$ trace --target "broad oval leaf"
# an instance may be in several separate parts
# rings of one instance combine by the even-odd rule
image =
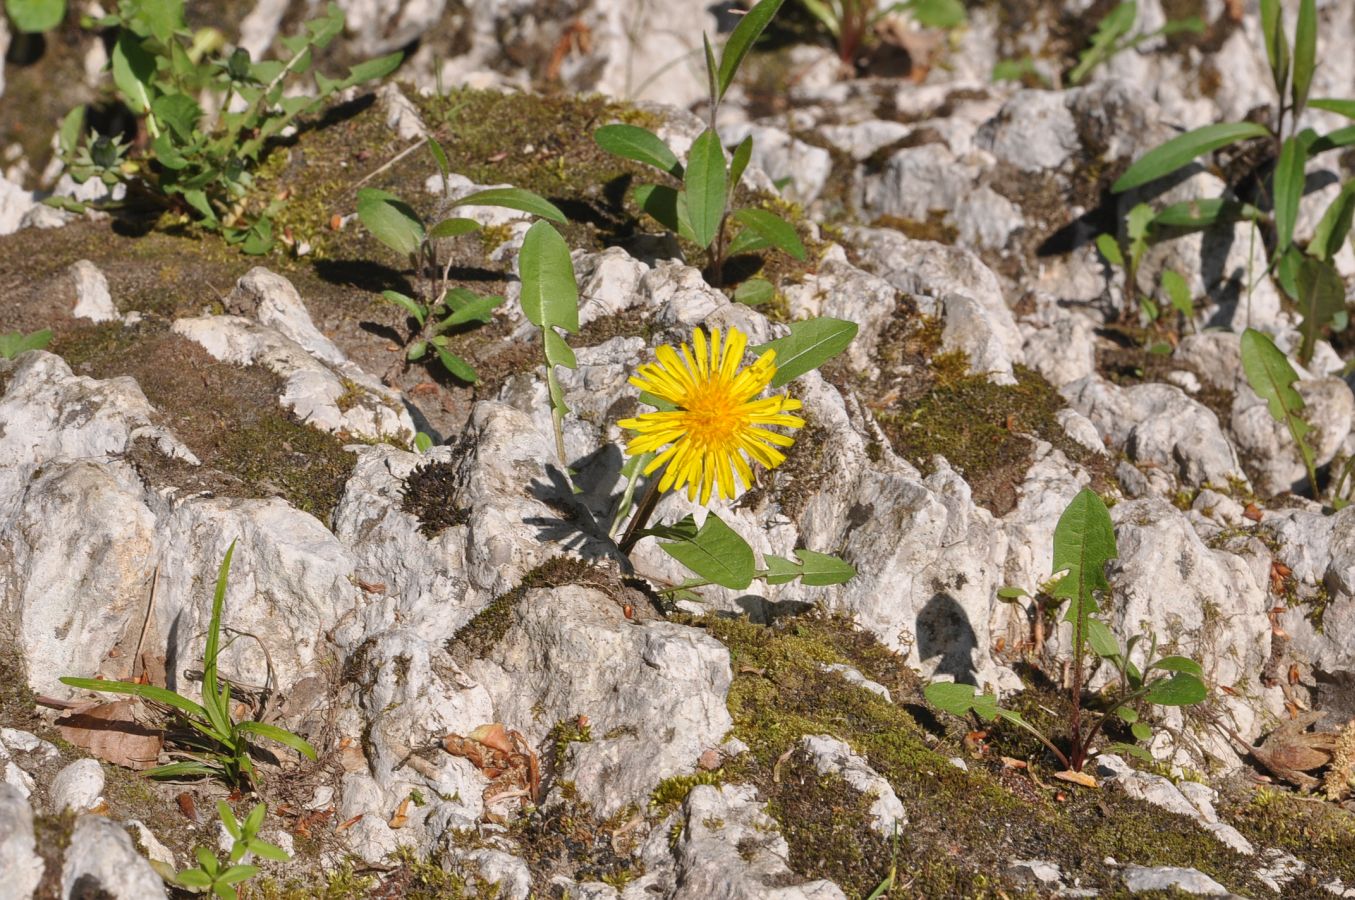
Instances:
[[[1118,642],[1108,626],[1098,618],[1089,617],[1087,621],[1087,636],[1089,644],[1096,655],[1103,658],[1114,658],[1122,655]]]
[[[1241,359],[1245,376],[1253,391],[1267,403],[1268,411],[1275,420],[1285,424],[1294,440],[1316,489],[1314,453],[1306,438],[1310,426],[1302,416],[1304,401],[1293,386],[1299,377],[1287,358],[1265,334],[1250,328],[1243,332],[1241,340]]]
[[[742,228],[729,242],[725,250],[726,258],[731,258],[740,254],[753,252],[771,247],[770,243],[762,234],[747,228]]]
[[[490,188],[474,192],[452,201],[451,206],[489,206],[519,210],[563,225],[568,221],[563,213],[553,204],[533,192],[524,189],[523,188]]]
[[[605,150],[617,156],[655,167],[676,177],[682,177],[682,167],[677,157],[663,140],[647,129],[629,124],[611,124],[596,129],[593,134],[594,141]]]
[[[533,224],[525,236],[519,256],[519,276],[521,280],[521,303],[524,313],[532,324],[545,328],[557,327],[572,333],[579,329],[577,285],[568,246],[564,240],[550,224],[540,221]]]
[[[1153,663],[1148,669],[1160,669],[1173,672],[1182,672],[1193,675],[1202,680],[1204,676],[1202,667],[1195,660],[1182,656],[1167,656]]]
[[[425,236],[423,224],[417,213],[406,203],[391,193],[371,188],[363,188],[357,194],[357,213],[364,226],[376,237],[390,248],[405,256],[411,256],[417,253]]]
[[[991,721],[999,712],[995,695],[989,694],[978,694],[976,688],[972,685],[950,682],[933,682],[924,687],[924,697],[933,706],[957,716],[962,716],[973,710],[985,721]]]
[[[684,180],[688,219],[697,244],[704,248],[710,246],[716,238],[723,220],[727,196],[725,158],[718,135],[708,128],[692,143]]]
[[[473,219],[453,217],[438,221],[428,232],[428,237],[434,239],[440,239],[456,237],[471,233],[480,229],[480,223]]]
[[[779,216],[766,210],[749,208],[733,212],[733,218],[742,225],[758,234],[773,246],[787,253],[797,260],[802,261],[806,259],[806,251],[794,227]]]
[[[1121,267],[1125,266],[1122,252],[1114,236],[1106,232],[1097,236],[1095,240],[1095,246],[1102,257],[1110,264]]]
[[[912,0],[904,5],[910,16],[919,24],[926,28],[951,29],[966,23],[967,16],[964,4],[956,0]]]
[[[766,574],[762,576],[768,585],[777,585],[792,582],[800,575],[800,564],[780,556],[765,553],[763,557],[766,568]]]
[[[722,51],[716,78],[716,95],[713,99],[718,102],[724,96],[744,58],[781,6],[784,0],[761,0],[745,14],[731,34]]]
[[[245,721],[236,725],[239,731],[270,739],[289,747],[309,759],[313,760],[317,759],[317,752],[311,744],[299,736],[274,725],[253,721]]]
[[[383,290],[380,295],[387,301],[401,308],[417,321],[420,326],[424,325],[427,313],[426,309],[414,299],[394,290]]]
[[[1241,140],[1270,136],[1269,130],[1260,124],[1248,122],[1234,122],[1208,125],[1178,136],[1155,148],[1136,161],[1111,187],[1117,193],[1129,190],[1170,174],[1200,156]]]
[[[53,334],[50,329],[44,329],[25,335],[20,332],[0,334],[0,358],[12,359],[25,351],[43,349],[51,341]]]
[[[1339,273],[1331,263],[1306,255],[1302,260],[1295,278],[1297,293],[1295,299],[1303,318],[1300,324],[1301,343],[1298,355],[1300,363],[1306,365],[1311,361],[1317,339],[1322,329],[1332,324],[1336,317],[1346,311],[1344,282]]]
[[[17,30],[27,33],[40,33],[54,29],[64,20],[67,8],[65,0],[6,0],[5,9]]]
[[[478,382],[478,374],[473,367],[458,355],[440,346],[433,346],[439,360],[448,373],[469,384],[474,384]]]
[[[751,306],[759,306],[772,300],[775,296],[775,288],[769,281],[759,278],[752,278],[738,285],[735,291],[733,299],[737,302]]]
[[[115,83],[124,100],[135,114],[144,115],[149,111],[153,90],[150,86],[156,70],[155,57],[142,46],[141,39],[129,29],[121,29],[111,54],[111,67]]]
[[[1158,681],[1152,684],[1144,698],[1148,702],[1158,705],[1169,706],[1184,706],[1202,702],[1207,698],[1208,692],[1203,682],[1193,674],[1178,672],[1169,677]]]
[[[678,191],[672,187],[648,184],[637,186],[633,194],[636,204],[645,212],[670,231],[677,233],[680,229],[678,209]]]
[[[755,570],[753,551],[744,539],[714,514],[710,513],[696,535],[689,540],[659,544],[662,550],[706,581],[735,590],[745,590],[751,583]]]
[[[777,388],[822,365],[846,349],[859,331],[857,323],[828,317],[819,317],[791,323],[789,336],[752,348],[753,353],[759,355],[770,349],[776,351],[775,361],[777,368],[769,386]]]

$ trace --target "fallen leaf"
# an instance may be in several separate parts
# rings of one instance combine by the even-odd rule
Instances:
[[[1260,508],[1254,503],[1248,503],[1243,512],[1244,517],[1254,522],[1260,522],[1262,518],[1263,514]]]
[[[87,750],[97,758],[113,764],[137,770],[147,769],[155,766],[163,744],[163,735],[160,730],[143,725],[136,720],[136,712],[142,707],[139,700],[129,699],[96,704],[71,710],[57,720],[58,730],[63,738],[72,744]]]
[[[1005,756],[1001,756],[1000,761],[1004,768],[1015,769],[1027,769],[1029,764],[1025,761]]]
[[[195,823],[198,822],[195,800],[191,794],[187,792],[180,792],[176,798],[176,802],[181,813],[184,817]]]
[[[408,810],[412,800],[407,796],[400,804],[396,811],[388,821],[388,826],[392,829],[398,829],[403,827],[408,821]]]
[[[364,817],[364,814],[360,813],[345,821],[336,826],[335,831],[340,832],[346,830],[354,825]]]
[[[1078,772],[1070,770],[1067,770],[1054,773],[1054,777],[1063,781],[1078,784],[1086,787],[1095,788],[1099,787],[1097,780],[1092,776],[1083,772]]]

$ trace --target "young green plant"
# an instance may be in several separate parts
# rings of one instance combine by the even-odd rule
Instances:
[[[923,691],[930,704],[960,717],[972,711],[987,723],[999,718],[1034,735],[1068,771],[1081,772],[1106,724],[1114,717],[1128,725],[1137,740],[1148,740],[1152,730],[1141,717],[1146,705],[1179,706],[1202,702],[1208,696],[1199,664],[1187,657],[1172,655],[1156,659],[1156,641],[1150,642],[1142,669],[1130,659],[1143,636],[1135,636],[1122,650],[1112,632],[1098,616],[1097,595],[1110,591],[1104,566],[1119,555],[1108,510],[1095,493],[1085,488],[1069,503],[1055,528],[1053,567],[1058,579],[1049,591],[1052,600],[1068,604],[1063,620],[1071,625],[1072,643],[1069,732],[1066,745],[1062,747],[1013,710],[1002,708],[994,694],[979,693],[973,685],[944,682],[930,683]],[[1117,692],[1104,699],[1103,707],[1090,722],[1083,694],[1088,652],[1114,666],[1120,677]],[[1142,756],[1147,752],[1134,745],[1114,744],[1109,748]]]
[[[80,184],[95,177],[110,186],[120,184],[128,191],[126,201],[100,201],[96,206],[178,212],[251,254],[265,254],[274,244],[272,220],[280,200],[254,204],[248,200],[254,172],[273,140],[299,117],[319,110],[338,92],[392,73],[403,57],[399,52],[354,66],[345,78],[333,79],[314,71],[312,89],[300,91],[303,77],[312,73],[314,57],[344,30],[344,14],[334,2],[299,32],[280,41],[288,56],[281,60],[253,61],[242,47],[223,55],[224,38],[211,28],[190,32],[185,25],[183,0],[120,0],[113,12],[92,23],[93,28],[112,30],[111,71],[117,97],[137,118],[143,140],[123,141],[93,134],[81,139],[85,115],[84,106],[71,110],[59,130],[59,151],[70,175]],[[83,203],[54,197],[53,204],[82,210]],[[209,116],[198,102],[205,95],[217,113]]]
[[[1130,36],[1137,17],[1138,5],[1134,0],[1126,0],[1115,7],[1101,19],[1090,45],[1079,55],[1079,64],[1068,74],[1068,84],[1076,86],[1096,67],[1123,51],[1132,49],[1152,39],[1183,33],[1201,33],[1204,29],[1204,22],[1199,18],[1194,16],[1179,20],[1168,20],[1159,28]]]
[[[1248,328],[1241,337],[1241,360],[1245,376],[1253,391],[1266,402],[1268,411],[1274,420],[1284,424],[1294,442],[1305,467],[1314,500],[1320,497],[1315,453],[1307,438],[1311,426],[1303,417],[1304,402],[1294,385],[1300,378],[1287,358],[1266,334]]]
[[[617,124],[602,126],[593,133],[596,144],[614,155],[651,166],[668,177],[669,184],[645,184],[636,189],[633,197],[641,209],[669,230],[707,251],[711,283],[722,286],[725,260],[731,256],[775,247],[801,261],[808,255],[794,227],[774,212],[756,207],[730,209],[735,191],[750,160],[753,147],[751,136],[739,143],[728,160],[715,127],[718,108],[744,58],[782,4],[783,0],[761,0],[740,20],[725,45],[718,61],[708,38],[704,43],[708,85],[709,126],[692,142],[685,167],[658,134],[637,125]]]
[[[59,680],[68,686],[98,692],[130,695],[168,708],[189,733],[177,739],[189,749],[184,755],[189,759],[148,769],[146,775],[159,778],[216,777],[232,788],[250,788],[254,787],[253,738],[265,738],[283,744],[311,760],[316,759],[316,750],[304,739],[277,726],[252,720],[235,721],[232,715],[230,683],[218,676],[221,622],[230,566],[235,546],[232,541],[220,566],[213,598],[211,616],[206,638],[200,703],[165,688],[148,684],[77,677],[63,677]]]
[[[904,0],[904,2],[882,3],[877,0],[799,0],[801,6],[815,18],[833,38],[840,60],[847,66],[853,66],[866,42],[872,36],[875,26],[890,15],[906,15],[922,27],[947,29],[959,27],[967,21],[965,6],[957,0]]]
[[[365,187],[357,193],[357,213],[360,221],[375,238],[407,259],[419,277],[422,288],[419,299],[394,290],[382,291],[383,299],[405,311],[414,323],[405,340],[405,353],[386,374],[386,381],[393,381],[403,369],[432,355],[451,376],[468,383],[478,382],[478,374],[468,362],[450,349],[450,335],[460,328],[490,322],[494,310],[505,301],[501,296],[479,296],[465,288],[448,286],[453,258],[439,259],[439,241],[477,232],[481,225],[474,219],[450,216],[428,226],[412,206],[390,192]],[[488,206],[517,210],[562,224],[566,221],[562,212],[553,204],[533,192],[515,187],[481,189],[449,202],[449,207]],[[446,186],[450,171],[445,151],[432,136],[426,141]]]
[[[29,350],[39,350],[45,348],[51,341],[53,334],[49,329],[44,329],[26,335],[20,332],[0,333],[0,358],[7,359],[12,359]]]
[[[242,861],[247,853],[256,857],[284,863],[292,857],[281,848],[257,837],[267,812],[267,806],[262,803],[256,804],[243,822],[239,821],[225,801],[217,801],[217,808],[220,819],[233,842],[224,866],[213,851],[201,846],[194,848],[194,854],[199,866],[178,872],[172,881],[193,892],[211,892],[223,900],[238,900],[238,885],[258,874],[259,867]]]

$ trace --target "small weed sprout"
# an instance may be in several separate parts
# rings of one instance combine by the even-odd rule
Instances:
[[[479,223],[470,218],[448,217],[428,226],[410,205],[389,192],[364,187],[357,194],[357,217],[373,236],[408,260],[422,283],[421,297],[417,299],[393,290],[382,291],[382,298],[405,311],[415,323],[405,341],[405,353],[385,375],[388,383],[411,364],[432,355],[454,378],[472,384],[479,380],[473,367],[449,348],[449,333],[469,325],[489,323],[494,310],[505,301],[499,296],[479,296],[464,288],[448,288],[453,259],[439,260],[438,240],[470,234],[480,229]],[[560,209],[531,191],[512,187],[483,189],[454,200],[451,206],[493,206],[523,211],[564,225],[566,220]],[[445,151],[432,136],[426,142],[437,163],[445,187],[450,171]]]
[[[234,841],[224,866],[215,854],[205,847],[196,847],[193,851],[199,866],[178,872],[174,879],[179,885],[196,893],[210,891],[223,900],[237,900],[238,892],[235,886],[257,875],[259,870],[258,866],[242,862],[246,853],[265,859],[281,862],[287,862],[291,857],[279,847],[256,837],[268,810],[263,802],[256,805],[243,822],[237,820],[229,806],[223,801],[217,801],[217,809],[222,823]]]
[[[641,401],[656,410],[617,423],[634,434],[625,450],[632,458],[623,471],[629,482],[613,521],[614,534],[629,513],[630,520],[618,548],[626,554],[644,537],[658,537],[661,549],[696,575],[664,593],[690,596],[693,589],[714,584],[736,590],[744,590],[757,578],[771,585],[795,581],[810,586],[840,585],[856,575],[854,567],[833,555],[798,549],[794,559],[764,553],[762,567],[757,566],[751,545],[711,510],[699,527],[691,514],[675,524],[647,525],[662,493],[684,488],[690,500],[706,505],[713,496],[730,499],[754,481],[750,460],[769,470],[780,466],[795,438],[772,428],[799,429],[805,421],[794,414],[801,402],[785,395],[756,399],[766,388],[776,389],[825,363],[848,346],[858,330],[856,324],[828,317],[793,323],[790,336],[751,349],[757,361],[741,369],[748,342],[739,329],[694,331],[692,345],[660,347],[655,362],[643,365],[630,382],[641,390]],[[650,480],[643,497],[631,513],[635,483],[662,470],[663,474]]]
[[[1311,106],[1355,119],[1355,99],[1308,99],[1316,65],[1317,15],[1315,0],[1300,0],[1293,42],[1285,35],[1279,0],[1262,0],[1260,7],[1263,39],[1278,99],[1271,125],[1250,121],[1209,124],[1175,137],[1136,160],[1111,187],[1117,194],[1140,188],[1174,173],[1208,153],[1256,142],[1252,149],[1265,148],[1234,181],[1240,185],[1255,181],[1260,186],[1252,204],[1230,192],[1220,197],[1172,204],[1133,228],[1145,230],[1151,242],[1244,220],[1264,228],[1269,258],[1267,272],[1300,309],[1303,342],[1297,355],[1301,365],[1310,361],[1316,339],[1327,328],[1342,330],[1348,324],[1341,278],[1331,262],[1350,232],[1355,206],[1355,179],[1348,180],[1323,214],[1307,246],[1300,248],[1294,240],[1309,159],[1355,144],[1355,124],[1339,128],[1323,135],[1297,125],[1304,110]],[[1132,292],[1127,291],[1124,316],[1135,313]]]
[[[224,237],[250,254],[268,253],[274,242],[272,219],[278,200],[260,209],[247,208],[246,199],[253,182],[252,173],[274,139],[300,116],[319,110],[337,92],[390,74],[403,58],[399,52],[354,66],[344,79],[331,79],[315,71],[313,94],[296,94],[299,80],[312,71],[314,56],[344,30],[344,14],[334,2],[298,34],[281,40],[287,59],[254,61],[242,47],[223,56],[224,37],[211,28],[190,32],[185,25],[183,0],[120,0],[113,13],[88,23],[91,28],[112,29],[111,71],[118,98],[135,114],[145,141],[90,135],[83,140],[85,107],[74,108],[64,119],[58,135],[60,156],[77,184],[96,178],[108,186],[125,185],[126,201],[100,201],[102,208],[137,207],[179,214]],[[53,204],[79,210],[85,206],[68,198],[51,198]],[[218,114],[208,114],[198,102],[205,94]]]
[[[51,341],[53,334],[49,328],[25,335],[19,332],[4,333],[0,335],[0,358],[7,359],[13,359],[22,353],[31,350],[39,350],[45,348]]]
[[[1129,726],[1134,737],[1141,741],[1151,738],[1151,727],[1141,718],[1146,705],[1179,706],[1201,703],[1207,695],[1201,668],[1193,659],[1174,655],[1156,658],[1156,640],[1148,640],[1143,658],[1149,662],[1141,668],[1130,659],[1145,637],[1137,634],[1122,648],[1106,624],[1098,616],[1097,594],[1110,590],[1103,569],[1118,553],[1108,510],[1095,493],[1085,488],[1068,505],[1057,524],[1054,537],[1054,571],[1063,575],[1049,588],[1052,600],[1069,603],[1063,620],[1072,624],[1072,644],[1069,734],[1067,747],[1060,747],[1017,712],[1000,707],[994,694],[979,694],[973,685],[943,682],[930,683],[923,691],[929,703],[956,716],[975,712],[984,721],[1001,719],[1029,732],[1044,744],[1067,770],[1081,772],[1102,729],[1113,716]],[[1088,650],[1114,667],[1119,676],[1118,688],[1094,721],[1085,720],[1083,690],[1086,673],[1084,666]],[[1116,743],[1108,748],[1149,759],[1147,752],[1136,745]]]
[[[1182,33],[1201,33],[1204,29],[1204,22],[1197,17],[1166,21],[1160,28],[1130,36],[1137,17],[1138,5],[1136,0],[1126,0],[1110,11],[1099,23],[1090,45],[1080,55],[1078,64],[1068,75],[1068,84],[1076,86],[1097,66],[1107,61],[1119,53],[1131,49],[1156,38]]]
[[[230,711],[231,685],[218,677],[221,620],[230,566],[235,546],[233,541],[220,565],[206,640],[200,704],[168,689],[148,684],[64,676],[59,680],[68,686],[98,692],[128,694],[171,709],[190,733],[177,739],[191,749],[184,754],[188,759],[149,769],[146,774],[152,777],[173,778],[204,776],[219,778],[231,788],[252,788],[254,784],[251,739],[259,736],[278,742],[313,760],[317,757],[315,749],[304,739],[277,726],[252,720],[235,722]]]
[[[964,5],[956,0],[912,0],[883,4],[876,0],[799,0],[800,4],[827,30],[835,42],[839,58],[845,66],[854,66],[861,51],[877,25],[888,16],[906,14],[922,27],[947,29],[955,28],[965,23],[967,17]]]
[[[1241,337],[1241,359],[1245,376],[1253,391],[1267,403],[1268,411],[1275,420],[1285,425],[1293,440],[1305,467],[1314,499],[1321,497],[1317,476],[1315,452],[1307,439],[1310,426],[1302,416],[1305,401],[1293,386],[1300,378],[1286,357],[1264,333],[1248,328]]]
[[[718,108],[746,55],[778,10],[784,0],[762,0],[747,13],[733,31],[718,60],[708,38],[704,44],[708,83],[708,127],[692,142],[685,168],[668,145],[652,131],[635,125],[613,124],[598,128],[592,137],[601,148],[617,156],[652,166],[669,177],[671,184],[643,184],[633,194],[639,207],[666,228],[707,251],[712,284],[722,287],[724,262],[729,256],[770,248],[780,249],[800,261],[808,255],[794,227],[776,214],[761,208],[730,209],[734,193],[750,160],[753,146],[751,136],[739,143],[728,161],[715,127]]]

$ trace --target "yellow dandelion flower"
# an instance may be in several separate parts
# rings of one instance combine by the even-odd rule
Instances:
[[[802,408],[800,402],[784,395],[755,399],[769,384],[776,370],[774,349],[764,352],[752,365],[739,370],[747,345],[747,335],[732,327],[722,342],[720,329],[712,329],[709,341],[701,329],[693,331],[693,349],[683,342],[679,350],[667,344],[656,349],[657,362],[642,365],[629,383],[676,405],[676,410],[645,413],[617,424],[636,433],[626,448],[630,456],[661,450],[643,471],[646,476],[667,465],[659,484],[659,491],[687,489],[688,498],[706,504],[718,487],[718,495],[731,500],[736,494],[736,478],[745,488],[754,483],[748,457],[771,470],[786,460],[781,448],[791,447],[795,438],[772,430],[767,426],[802,428],[806,422],[788,412]]]

